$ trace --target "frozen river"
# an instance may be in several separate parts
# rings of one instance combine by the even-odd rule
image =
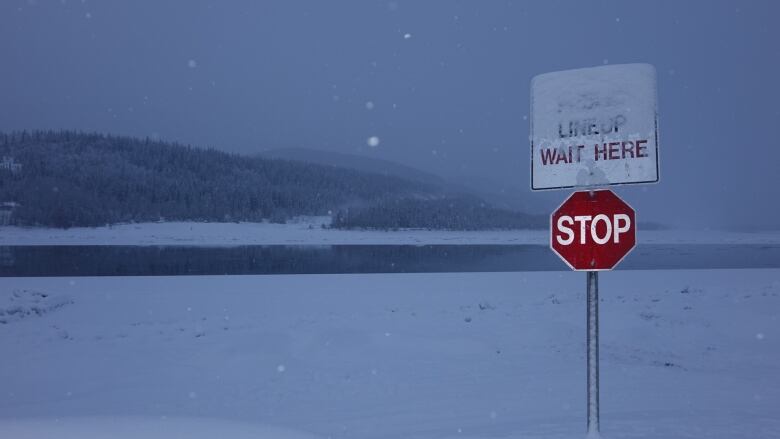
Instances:
[[[317,245],[181,246],[79,246],[60,245],[56,246],[0,246],[0,276],[99,276],[261,274],[407,273],[549,271],[569,270],[565,264],[545,245]],[[620,264],[619,269],[636,270],[673,269],[772,268],[780,268],[780,244],[648,244],[639,246]]]

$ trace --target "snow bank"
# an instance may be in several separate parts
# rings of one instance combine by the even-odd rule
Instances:
[[[17,289],[8,294],[4,294],[0,295],[0,324],[6,324],[18,320],[34,316],[39,316],[55,310],[59,308],[73,303],[69,297],[65,296],[52,296],[47,293],[22,289]]]
[[[0,420],[0,430],[4,437],[19,439],[42,439],[46,438],[69,439],[177,439],[211,439],[223,437],[233,439],[313,439],[313,436],[286,430],[245,423],[216,420],[180,418],[107,417],[97,418],[28,419],[16,420]]]

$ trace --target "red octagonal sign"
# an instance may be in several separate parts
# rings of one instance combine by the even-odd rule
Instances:
[[[596,271],[612,269],[632,250],[636,242],[636,223],[634,210],[610,190],[574,192],[551,216],[551,248],[574,270]]]

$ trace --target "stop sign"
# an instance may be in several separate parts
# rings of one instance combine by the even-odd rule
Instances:
[[[634,210],[610,190],[574,192],[551,216],[551,248],[574,270],[585,270],[589,271],[610,270],[632,250],[636,242],[636,223]]]

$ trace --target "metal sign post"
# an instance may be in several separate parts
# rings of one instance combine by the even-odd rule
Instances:
[[[632,208],[606,187],[613,185],[658,183],[659,178],[657,93],[655,68],[647,64],[624,64],[546,73],[534,77],[531,83],[531,190],[580,189],[569,196],[550,216],[550,248],[573,270],[586,271],[587,290],[586,337],[587,361],[587,438],[599,438],[599,364],[598,271],[612,270],[636,245],[636,214]]]
[[[587,277],[587,334],[586,338],[587,350],[587,425],[588,437],[598,437],[599,431],[599,351],[598,292],[598,271],[588,271],[586,275]]]
[[[572,269],[586,272],[586,301],[587,415],[587,438],[599,438],[599,366],[598,271],[611,270],[633,249],[636,243],[636,215],[633,209],[610,190],[595,190],[575,192],[550,216],[550,246]]]

